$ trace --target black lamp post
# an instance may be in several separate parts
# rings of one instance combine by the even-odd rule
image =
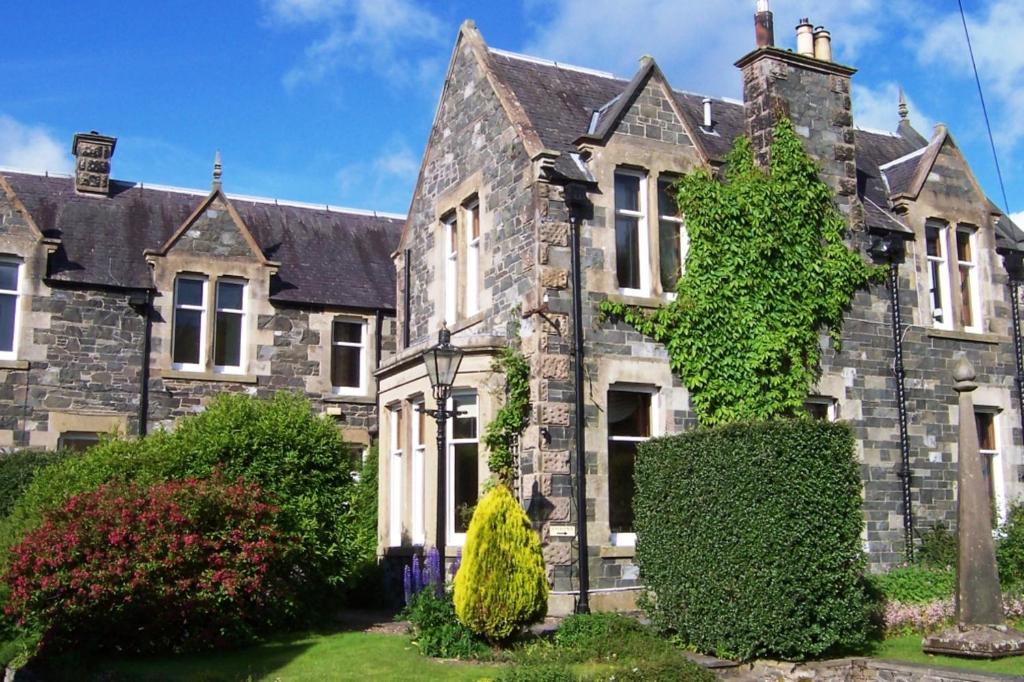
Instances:
[[[437,425],[437,493],[436,508],[437,512],[435,545],[439,553],[442,567],[445,561],[446,527],[446,419],[459,415],[456,411],[447,409],[448,400],[451,396],[453,384],[464,354],[463,350],[451,344],[451,333],[445,326],[439,332],[438,344],[424,352],[423,358],[436,402],[437,408],[433,410],[422,410],[427,414],[435,418]]]
[[[1019,306],[1021,285],[1024,281],[1024,252],[1008,249],[1001,252],[1009,278],[1009,282],[1011,298],[1011,314],[1016,374],[1015,378],[1022,431],[1024,435],[1024,353],[1021,342],[1021,318]]]

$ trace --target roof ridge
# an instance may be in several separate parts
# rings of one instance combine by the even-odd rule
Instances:
[[[672,88],[673,92],[684,95],[710,99],[713,101],[717,101],[735,105],[743,106],[744,102],[738,99],[724,96],[713,96],[691,91],[674,88]]]
[[[579,66],[553,60],[496,48],[488,46],[488,51],[495,54],[534,63],[597,76],[615,80],[627,80],[611,72]]]
[[[230,199],[239,201],[324,211],[334,213],[339,213],[401,220],[405,220],[407,216],[403,214],[347,207],[329,204],[318,204],[307,202],[225,192],[226,196]],[[186,188],[155,183],[148,183],[112,178],[110,182],[146,190],[147,189],[203,197],[209,195],[210,191],[193,188]],[[24,175],[32,175],[42,177],[53,177],[67,179],[73,179],[73,175],[64,173],[32,172],[4,166],[0,166],[0,172],[16,173]]]
[[[893,160],[879,166],[879,170],[884,171],[889,168],[899,165],[905,162],[922,155],[927,151],[930,145],[930,144],[912,152]]]
[[[872,134],[880,135],[899,139],[903,139],[903,136],[896,132],[860,126],[854,126],[855,130]]]

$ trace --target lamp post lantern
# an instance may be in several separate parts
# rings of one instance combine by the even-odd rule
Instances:
[[[443,325],[438,336],[438,343],[423,353],[423,359],[432,388],[437,408],[432,410],[423,409],[423,412],[435,418],[437,425],[437,470],[436,529],[435,546],[438,551],[443,571],[445,559],[446,529],[446,419],[458,416],[458,411],[448,410],[448,402],[451,397],[453,384],[464,354],[463,350],[451,344],[451,332]]]

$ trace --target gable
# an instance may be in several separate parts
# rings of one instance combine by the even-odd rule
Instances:
[[[43,236],[32,216],[17,196],[7,180],[0,176],[0,236],[18,239],[27,239],[33,242],[40,240]]]
[[[231,258],[264,261],[264,257],[241,220],[219,191],[206,200],[168,243],[163,250],[165,254],[203,258]]]
[[[613,134],[631,136],[681,146],[694,146],[676,112],[672,97],[664,85],[651,75],[641,89],[636,94],[629,106],[618,121]]]
[[[987,199],[978,185],[968,164],[950,136],[946,136],[929,169],[921,169],[926,173],[921,192],[924,194],[939,195],[947,199],[952,199],[980,207],[987,203]]]

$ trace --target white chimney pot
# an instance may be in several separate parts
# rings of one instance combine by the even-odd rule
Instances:
[[[712,111],[712,100],[709,98],[703,98],[703,127],[710,130],[713,126]]]
[[[814,46],[813,25],[805,17],[796,28],[797,54],[814,58]]]
[[[771,11],[769,5],[769,0],[757,0],[757,13],[763,13]]]

